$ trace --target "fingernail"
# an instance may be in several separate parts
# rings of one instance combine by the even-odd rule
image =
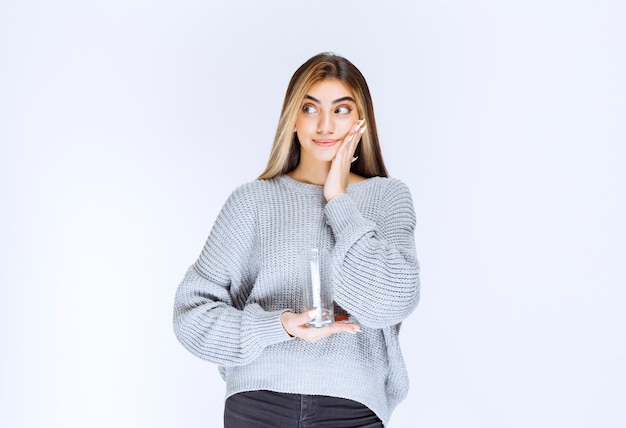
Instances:
[[[363,126],[359,132],[361,135],[364,133],[367,127],[368,126]]]

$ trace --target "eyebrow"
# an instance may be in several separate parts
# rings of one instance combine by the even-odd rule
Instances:
[[[335,104],[346,101],[350,101],[356,103],[354,99],[355,98],[353,98],[349,96],[345,96],[332,101],[331,105],[332,104]],[[323,103],[321,101],[309,95],[305,95],[304,99],[308,99],[318,104],[319,104]]]

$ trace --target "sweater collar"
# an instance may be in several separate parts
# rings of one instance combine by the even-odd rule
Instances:
[[[285,174],[283,174],[275,178],[278,182],[296,191],[303,193],[318,195],[319,194],[323,194],[323,185],[318,185],[310,184],[297,181]],[[378,177],[375,177],[358,182],[348,185],[348,192],[355,190],[361,186],[364,185],[373,179]]]

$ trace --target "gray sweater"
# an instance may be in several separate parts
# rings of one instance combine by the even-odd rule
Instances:
[[[415,216],[410,191],[397,179],[375,177],[348,186],[347,193],[326,203],[322,187],[301,183],[283,175],[273,179],[251,182],[236,189],[228,199],[218,217],[198,259],[188,270],[176,293],[174,313],[174,328],[179,341],[195,355],[218,365],[226,384],[226,397],[243,391],[266,390],[290,393],[324,395],[346,398],[366,404],[386,425],[393,409],[408,393],[408,378],[399,345],[398,336],[400,324],[415,308],[419,299],[419,270],[414,241]],[[347,315],[363,329],[359,334],[339,333],[312,343],[289,336],[281,325],[280,316],[284,311],[300,312],[301,293],[297,278],[297,254],[301,249],[315,246],[330,250],[333,264],[335,312]]]

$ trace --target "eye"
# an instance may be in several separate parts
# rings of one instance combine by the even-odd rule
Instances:
[[[302,112],[306,114],[313,114],[317,112],[317,110],[315,106],[310,104],[305,104],[302,108]]]
[[[341,115],[345,115],[349,114],[352,110],[350,107],[346,106],[338,106],[335,111],[336,113]]]

